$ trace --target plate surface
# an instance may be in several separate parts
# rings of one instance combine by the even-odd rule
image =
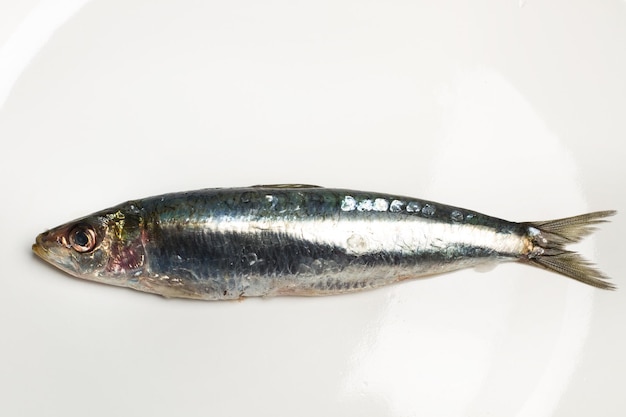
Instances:
[[[625,413],[626,288],[622,258],[626,207],[626,78],[626,2],[600,1],[587,4],[484,1],[408,2],[390,1],[253,2],[46,0],[4,2],[0,16],[0,136],[3,140],[2,172],[0,318],[4,341],[0,346],[0,414],[9,416],[212,415],[307,416],[621,416]],[[40,262],[29,252],[35,236],[42,230],[129,199],[189,189],[297,182],[410,195],[464,207],[511,220],[543,220],[610,208],[622,212],[577,248],[616,280],[618,292],[600,291],[541,270],[509,263],[487,272],[469,270],[353,295],[321,298],[281,298],[212,303],[174,300],[72,279]]]

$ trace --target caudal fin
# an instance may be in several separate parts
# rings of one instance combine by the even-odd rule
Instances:
[[[601,211],[550,221],[524,223],[528,228],[529,238],[533,245],[525,260],[533,265],[564,275],[584,283],[598,288],[612,290],[617,288],[606,280],[610,279],[595,267],[576,252],[565,249],[566,245],[577,242],[594,231],[596,224],[606,222],[605,218],[616,214],[616,211]]]

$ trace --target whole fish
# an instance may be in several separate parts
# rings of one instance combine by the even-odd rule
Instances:
[[[519,223],[506,221],[469,210],[415,198],[306,185],[288,184],[224,189],[211,189],[169,194],[127,202],[76,220],[40,234],[33,246],[34,252],[48,262],[76,277],[170,297],[217,300],[256,296],[297,295],[331,295],[379,287],[399,281],[461,269],[495,261],[517,261],[550,270],[601,289],[614,289],[608,278],[575,252],[565,249],[566,245],[577,242],[593,230],[593,226],[616,212],[602,211],[557,220]]]

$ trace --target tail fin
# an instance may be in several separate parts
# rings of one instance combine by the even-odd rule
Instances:
[[[605,222],[605,218],[616,214],[616,211],[600,211],[567,218],[548,221],[523,223],[528,227],[529,238],[532,243],[532,247],[525,260],[534,265],[569,277],[584,283],[598,288],[612,290],[617,289],[614,285],[606,281],[610,278],[592,266],[594,265],[576,253],[565,249],[566,245],[580,241],[595,230],[594,225]]]

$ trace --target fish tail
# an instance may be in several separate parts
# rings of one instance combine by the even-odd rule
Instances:
[[[606,222],[605,218],[616,214],[616,210],[589,213],[577,216],[548,221],[523,223],[527,228],[527,237],[529,241],[528,251],[524,255],[522,260],[531,264],[566,276],[595,287],[610,290],[615,290],[616,286],[606,280],[610,278],[594,267],[594,265],[576,252],[565,249],[566,245],[578,242],[595,230],[595,225]]]

